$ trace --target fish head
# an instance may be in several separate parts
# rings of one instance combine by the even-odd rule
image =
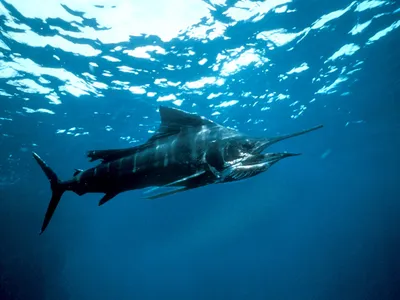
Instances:
[[[205,156],[205,162],[215,176],[219,183],[239,180],[249,178],[266,171],[273,165],[282,159],[287,157],[299,155],[294,153],[262,153],[270,143],[270,139],[262,138],[254,138],[243,136],[236,136],[225,139],[216,140],[209,144]]]
[[[269,138],[255,138],[253,142],[252,154],[260,154],[265,151],[265,150],[271,143]]]
[[[260,142],[258,138],[241,137],[230,138],[225,144],[223,148],[223,154],[225,161],[230,162],[235,161],[239,159],[246,159],[253,154],[254,154],[260,145]]]
[[[230,139],[225,146],[224,156],[229,160],[233,160],[236,158],[242,157],[250,155],[257,155],[263,153],[269,146],[275,142],[275,138],[263,137],[238,136]]]
[[[266,153],[264,154],[250,154],[245,157],[237,162],[225,168],[221,173],[222,182],[229,182],[241,180],[249,178],[259,174],[266,171],[273,165],[282,159],[287,157],[296,156],[300,154],[294,153]]]
[[[208,148],[206,151],[206,161],[220,170],[225,166],[231,166],[239,163],[240,164],[248,165],[252,162],[256,163],[267,162],[272,163],[277,158],[276,154],[270,153],[264,154],[262,153],[268,145],[269,139],[263,138],[255,138],[243,136],[241,135],[219,140],[215,140],[208,144]]]

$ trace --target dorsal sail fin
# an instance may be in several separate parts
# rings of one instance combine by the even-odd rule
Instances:
[[[90,160],[90,162],[97,160],[102,160],[102,163],[106,163],[126,156],[132,155],[141,150],[147,147],[160,138],[180,133],[182,128],[206,126],[210,127],[221,126],[204,117],[178,109],[164,106],[160,106],[159,110],[161,121],[159,129],[145,144],[134,147],[122,149],[92,150],[87,152],[87,156]]]
[[[210,127],[219,126],[219,125],[210,120],[206,118],[193,113],[190,113],[176,108],[172,108],[164,106],[160,106],[159,110],[161,121],[158,131],[147,141],[150,142],[154,141],[160,138],[176,134],[180,132],[182,128],[193,127],[208,126]]]
[[[206,125],[207,126],[216,126],[216,123],[204,117],[194,113],[190,113],[176,108],[172,108],[164,106],[160,106],[159,110],[160,112],[161,126],[176,127],[176,126],[181,127],[183,126],[188,127],[194,127]]]

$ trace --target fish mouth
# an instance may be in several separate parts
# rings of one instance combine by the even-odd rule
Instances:
[[[269,153],[252,155],[241,162],[242,167],[243,166],[254,166],[262,164],[267,164],[270,166],[276,163],[282,159],[289,157],[296,156],[300,155],[300,153],[289,153],[283,152],[285,153]]]
[[[253,150],[252,149],[252,154],[256,155],[259,154],[260,154],[266,150],[266,149],[270,144],[270,143],[269,139],[265,138],[260,138],[259,140],[255,142],[255,146]]]
[[[219,181],[222,182],[226,182],[240,180],[252,177],[263,172],[267,171],[272,165],[276,163],[282,159],[288,157],[301,155],[298,153],[267,153],[265,154],[251,155],[242,161],[230,166],[222,172]]]
[[[288,157],[297,156],[301,155],[301,153],[289,153],[285,152],[283,153],[272,153],[266,154],[267,158],[268,158],[269,162],[271,165],[274,164],[279,161],[283,159]]]

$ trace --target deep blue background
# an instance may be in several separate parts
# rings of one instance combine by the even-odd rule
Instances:
[[[218,117],[210,116],[209,100],[203,95],[186,95],[182,108],[222,122],[229,115],[228,124],[253,135],[278,135],[323,123],[325,127],[319,131],[274,145],[270,150],[300,152],[304,155],[282,161],[265,173],[245,182],[207,187],[154,201],[142,201],[140,191],[125,193],[101,207],[97,207],[98,195],[77,196],[71,193],[65,194],[47,231],[41,236],[37,235],[51,194],[47,180],[31,157],[30,150],[36,150],[63,179],[71,176],[73,169],[91,166],[83,155],[88,149],[126,147],[127,143],[118,137],[130,135],[142,142],[149,137],[148,129],[158,126],[157,103],[125,91],[104,91],[105,98],[62,96],[63,105],[50,107],[56,115],[19,113],[24,105],[21,95],[1,98],[2,117],[11,117],[13,122],[2,122],[0,143],[2,184],[0,194],[0,299],[317,299],[400,299],[399,218],[400,212],[399,173],[400,128],[399,33],[397,29],[371,46],[364,48],[349,61],[343,60],[343,66],[363,59],[362,70],[330,95],[319,95],[301,118],[293,119],[291,101],[272,105],[270,111],[261,111],[255,107],[229,107]],[[379,18],[360,36],[350,38],[347,31],[363,17],[351,13],[334,22],[330,30],[312,33],[292,50],[289,45],[267,54],[278,67],[265,75],[252,66],[228,78],[224,87],[207,87],[207,94],[230,91],[243,103],[250,100],[239,97],[243,90],[259,94],[267,88],[279,93],[289,89],[291,97],[307,106],[316,91],[309,82],[324,65],[323,61],[344,44],[352,42],[363,43],[373,34],[391,24],[399,15],[393,15],[382,24]],[[146,38],[132,37],[124,46],[156,43],[166,49],[175,46],[178,52],[193,48],[197,59],[207,56],[211,62],[222,49],[235,48],[250,41],[257,43],[256,47],[264,47],[253,35],[258,32],[275,28],[276,24],[284,28],[305,27],[322,15],[347,6],[350,1],[296,1],[293,5],[297,10],[296,16],[274,15],[256,23],[241,22],[226,33],[232,40],[217,39],[206,44],[188,39],[164,43],[154,36]],[[136,85],[151,83],[157,78],[165,77],[173,81],[192,81],[211,74],[209,64],[172,72],[161,68],[165,64],[179,65],[184,58],[169,54],[160,58],[161,64],[120,55],[124,65],[156,71],[135,76],[116,71],[113,80],[134,80]],[[97,60],[76,56],[51,47],[35,48],[14,42],[0,33],[13,51],[51,68],[53,54],[59,56],[71,73],[87,72],[88,62]],[[281,84],[276,76],[307,60],[310,70],[296,80],[291,77]],[[39,20],[26,19],[4,1],[8,10],[22,23],[28,24],[34,29],[47,26]],[[75,137],[56,133],[58,128],[85,127],[91,134]],[[43,107],[42,95],[29,94],[31,108]],[[18,91],[1,78],[0,84],[10,95]],[[115,65],[99,59],[102,69],[115,70]],[[246,123],[249,118],[264,120],[263,127]],[[117,45],[95,45],[106,53]],[[137,126],[144,121],[142,116],[150,116],[145,127]],[[49,20],[59,26],[69,26],[60,20]],[[171,92],[152,86],[161,95]],[[115,130],[108,132],[103,129],[108,124]],[[2,24],[2,33],[12,29]],[[53,89],[60,84],[52,78]]]

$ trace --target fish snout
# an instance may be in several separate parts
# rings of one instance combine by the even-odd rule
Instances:
[[[263,155],[265,155],[265,157],[266,161],[270,164],[268,165],[272,165],[285,158],[289,157],[296,156],[300,155],[300,153],[268,153]]]

